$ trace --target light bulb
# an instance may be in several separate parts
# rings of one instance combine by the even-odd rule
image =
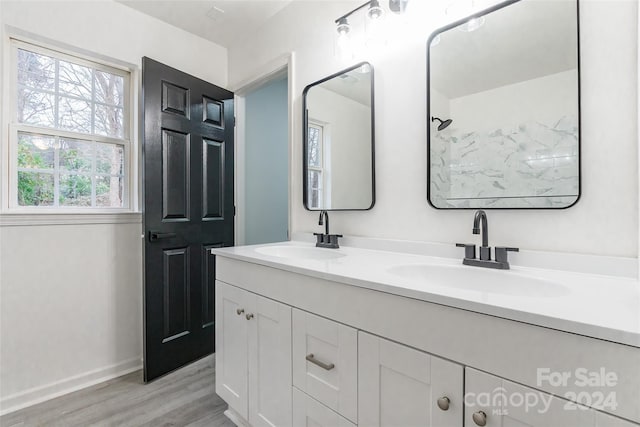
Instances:
[[[378,0],[371,0],[368,12],[367,11],[367,16],[372,20],[376,20],[382,17],[384,12],[380,5]]]
[[[345,36],[350,32],[351,28],[347,20],[347,18],[342,18],[338,21],[337,26],[337,31],[340,37],[341,36]]]

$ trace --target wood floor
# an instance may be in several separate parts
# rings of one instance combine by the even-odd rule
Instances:
[[[0,417],[0,427],[26,426],[148,426],[231,427],[235,425],[222,414],[228,406],[214,393],[215,373],[214,356],[208,356],[188,366],[146,385],[142,381],[142,372],[140,371],[118,378]]]

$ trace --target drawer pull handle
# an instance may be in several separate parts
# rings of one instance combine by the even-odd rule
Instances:
[[[478,412],[473,413],[472,418],[475,424],[481,427],[486,426],[487,418],[487,417],[486,413],[482,411],[478,411]]]
[[[448,397],[444,396],[437,400],[437,404],[440,409],[444,411],[446,411],[449,409],[450,405],[450,400]]]
[[[243,314],[245,310],[240,308],[239,307],[236,311],[237,315],[239,315]]]
[[[250,314],[246,314],[246,316],[245,316],[247,320],[250,320],[255,317],[254,316],[252,313],[248,313]]]
[[[318,360],[314,358],[314,354],[309,354],[306,356],[306,360],[326,370],[331,370],[336,366],[332,363],[327,364]]]

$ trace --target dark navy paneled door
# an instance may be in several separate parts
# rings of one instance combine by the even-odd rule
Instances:
[[[143,163],[143,201],[145,234],[144,271],[144,380],[150,381],[214,351],[214,256],[209,253],[212,247],[232,246],[234,242],[233,149],[234,124],[233,93],[146,57],[143,61],[143,106],[144,110]]]

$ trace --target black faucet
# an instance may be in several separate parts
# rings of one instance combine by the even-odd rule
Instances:
[[[316,247],[331,248],[335,249],[339,248],[338,238],[343,237],[342,235],[334,234],[330,234],[329,229],[329,216],[327,210],[321,210],[319,217],[318,225],[325,225],[325,233],[314,233],[317,239]]]
[[[323,224],[323,217],[324,219],[325,231],[325,235],[329,235],[329,216],[327,211],[323,209],[320,213],[318,225],[322,226]]]
[[[456,244],[456,246],[465,248],[465,256],[462,263],[466,265],[474,266],[498,269],[509,269],[508,256],[509,251],[519,252],[519,248],[505,247],[495,247],[495,260],[491,261],[491,249],[488,243],[488,222],[486,214],[483,210],[479,210],[475,213],[472,234],[481,234],[482,243],[480,247],[480,258],[476,260],[476,248],[475,244]]]
[[[491,260],[491,249],[488,245],[488,223],[486,214],[483,210],[479,210],[475,213],[472,233],[476,235],[481,233],[482,244],[480,248],[480,260]],[[482,227],[480,229],[480,222]]]

